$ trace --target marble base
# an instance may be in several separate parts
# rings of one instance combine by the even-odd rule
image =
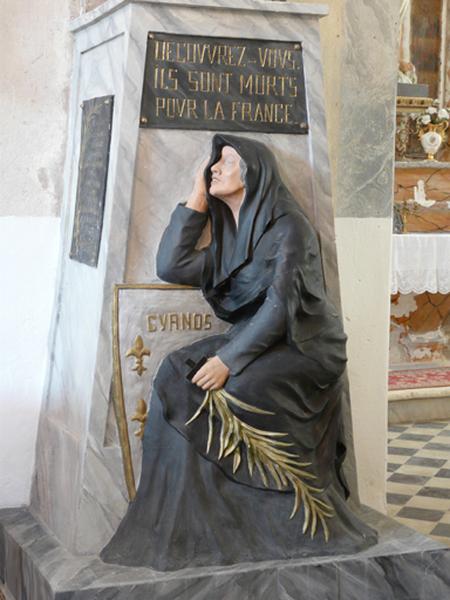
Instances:
[[[408,423],[423,423],[441,420],[450,420],[450,392],[446,396],[438,397],[431,397],[425,394],[421,397],[404,398],[395,400],[389,399],[388,408],[388,421],[389,425],[403,424]]]
[[[161,573],[145,568],[129,568],[106,565],[96,556],[73,556],[56,541],[25,508],[0,510],[0,576],[13,600],[209,600],[213,599],[228,600],[317,600],[430,600],[447,600],[450,596],[450,549],[368,508],[360,508],[360,516],[379,531],[379,543],[368,550],[354,555],[242,564],[232,566],[189,569],[171,573]]]

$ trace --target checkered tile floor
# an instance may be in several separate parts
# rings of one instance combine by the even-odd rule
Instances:
[[[390,426],[388,434],[388,459],[387,492],[388,514],[400,522],[437,540],[450,546],[450,422],[434,422],[432,423]]]

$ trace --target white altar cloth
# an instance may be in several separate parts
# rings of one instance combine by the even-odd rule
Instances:
[[[450,293],[450,234],[440,233],[442,234],[393,234],[391,281],[391,293],[399,292],[403,294],[428,292],[445,294]]]

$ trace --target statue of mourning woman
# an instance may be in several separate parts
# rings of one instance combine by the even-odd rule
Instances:
[[[185,204],[178,204],[162,237],[157,256],[158,277],[168,282],[199,287],[218,317],[231,324],[227,333],[209,337],[167,355],[156,373],[143,442],[143,466],[138,491],[118,529],[102,554],[103,561],[167,571],[188,567],[348,553],[361,550],[376,542],[376,533],[352,513],[347,503],[348,491],[341,469],[345,454],[341,415],[342,375],[346,365],[345,336],[339,314],[327,297],[317,234],[280,178],[274,156],[265,145],[251,139],[227,135],[214,135],[210,160],[197,174],[191,195]],[[200,250],[196,246],[209,218],[211,226],[211,243]]]

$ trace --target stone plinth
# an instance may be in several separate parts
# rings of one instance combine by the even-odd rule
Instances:
[[[32,497],[32,510],[66,547],[74,553],[96,553],[107,543],[126,512],[128,497],[123,474],[121,452],[115,429],[111,398],[111,382],[113,377],[111,313],[115,286],[156,283],[155,258],[157,245],[174,207],[189,195],[198,165],[210,152],[212,131],[139,128],[148,32],[247,39],[302,42],[309,120],[309,135],[241,133],[266,143],[276,156],[282,177],[319,232],[328,287],[337,306],[339,299],[320,51],[319,20],[328,10],[322,5],[246,0],[110,0],[71,23],[75,43],[62,224],[62,239],[57,301],[50,344],[52,363],[49,370],[38,435],[36,469]],[[97,268],[70,260],[70,245],[74,226],[83,102],[103,96],[114,96],[111,139],[102,234]],[[355,491],[352,441],[348,440],[347,478]],[[153,351],[141,325],[130,331],[131,340],[123,341],[123,353],[138,333]],[[165,310],[160,305],[152,307],[150,313]],[[149,364],[148,377],[155,373]],[[351,429],[347,406],[347,427]],[[126,366],[131,361],[121,356]]]
[[[361,516],[380,533],[379,544],[356,555],[314,558],[235,565],[231,567],[198,568],[163,574],[146,568],[128,568],[106,565],[96,556],[75,557],[64,548],[24,509],[0,510],[0,576],[13,600],[257,600],[438,600],[448,600],[450,587],[450,549],[369,509],[361,509]]]

